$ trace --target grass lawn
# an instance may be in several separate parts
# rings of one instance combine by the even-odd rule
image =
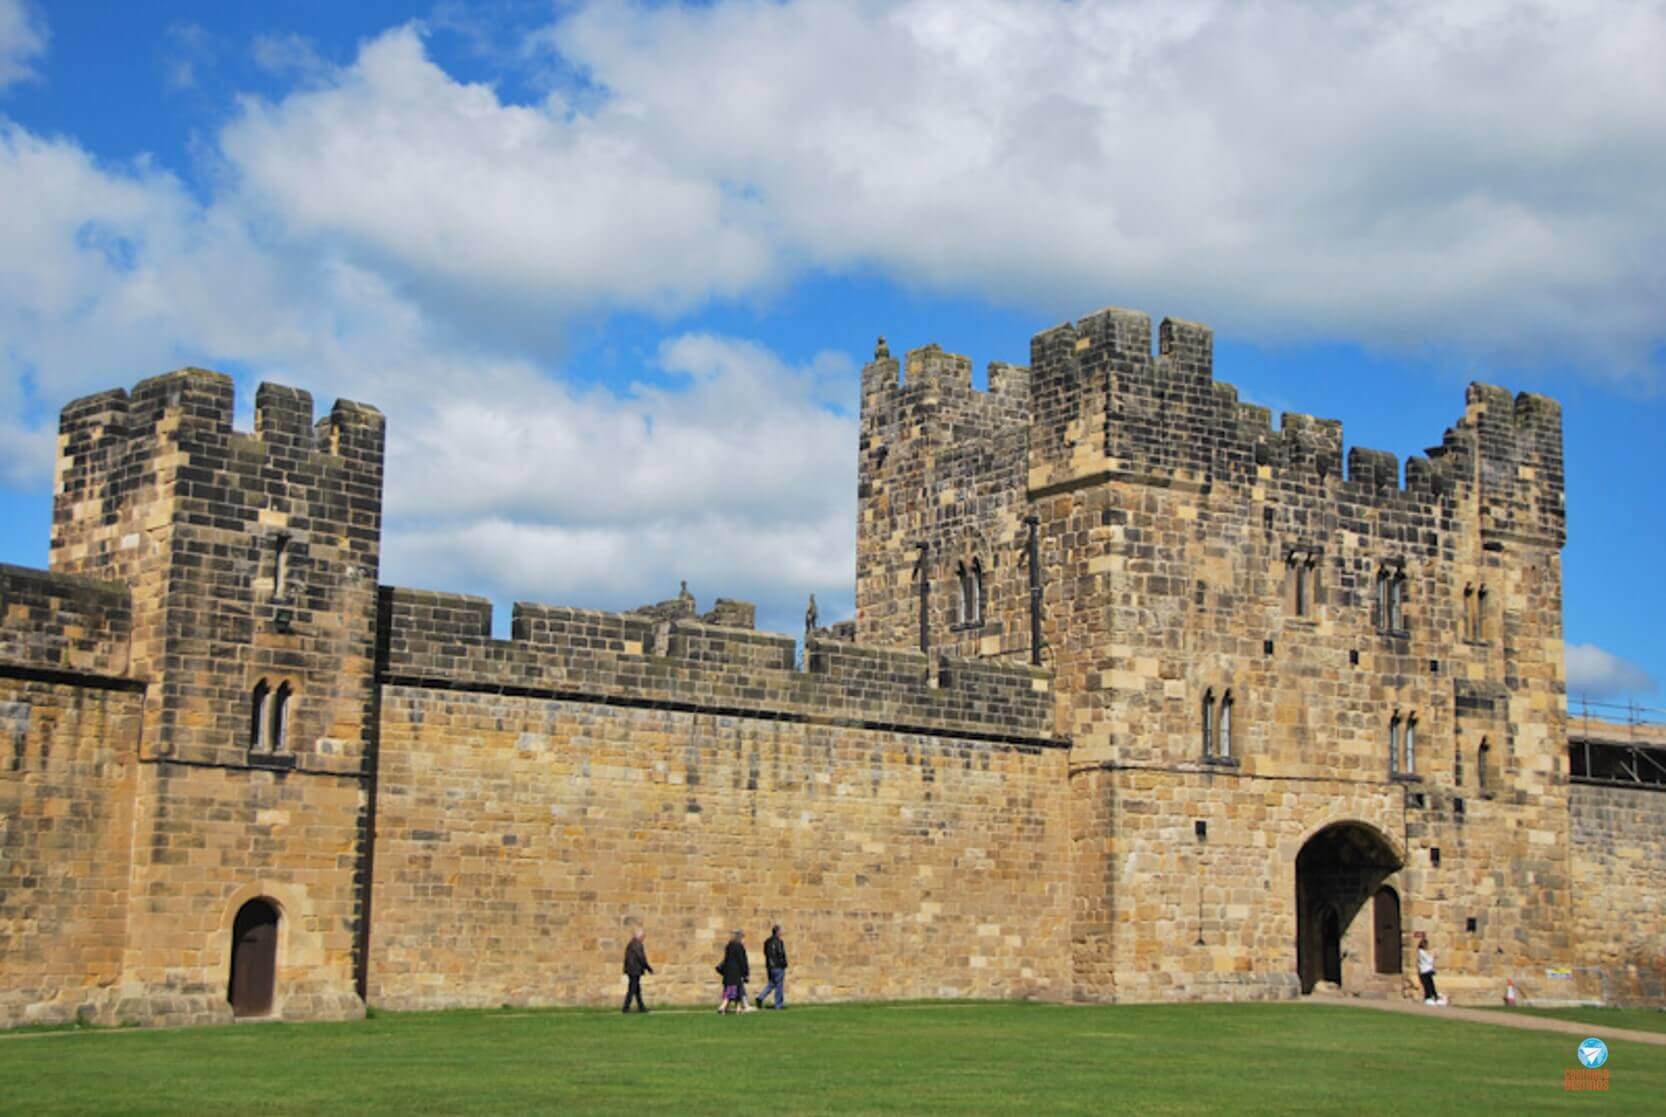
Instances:
[[[1020,1004],[809,1006],[721,1019],[706,1011],[659,1011],[645,1017],[593,1010],[395,1014],[344,1024],[263,1024],[181,1031],[87,1031],[0,1038],[0,1110],[9,1113],[520,1113],[584,1111],[926,1113],[1416,1113],[1528,1112],[1602,1108],[1605,1113],[1662,1112],[1666,1089],[1666,1048],[1611,1041],[1609,1095],[1563,1094],[1563,1069],[1575,1067],[1575,1037],[1313,1004],[1070,1007]]]

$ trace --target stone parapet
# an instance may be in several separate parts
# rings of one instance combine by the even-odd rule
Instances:
[[[890,728],[1044,747],[1064,744],[1054,737],[1050,673],[1025,666],[968,661],[901,650],[865,648],[838,640],[812,638],[807,644],[804,670],[795,669],[793,638],[689,620],[658,621],[640,616],[517,603],[510,641],[490,637],[490,604],[468,596],[383,587],[381,613],[387,626],[385,657],[379,669],[384,684],[502,693],[751,716],[780,720]]]
[[[89,578],[0,564],[0,671],[6,667],[113,677],[126,676],[132,625],[130,594],[126,587]]]

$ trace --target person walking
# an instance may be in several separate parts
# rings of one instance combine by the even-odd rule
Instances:
[[[729,1011],[747,1011],[749,1007],[744,1000],[744,984],[749,976],[749,961],[744,942],[744,931],[735,929],[726,948],[722,962],[717,967],[717,972],[721,975],[724,989],[717,1011],[720,1015]]]
[[[623,970],[628,979],[628,988],[625,996],[622,1012],[629,1013],[633,997],[640,1013],[648,1012],[643,1001],[641,991],[641,978],[644,973],[653,974],[653,970],[647,959],[644,942],[645,930],[639,927],[635,931],[625,950]]]
[[[1436,966],[1434,954],[1429,949],[1426,933],[1420,931],[1418,935],[1417,962],[1418,974],[1424,994],[1424,1003],[1428,1005],[1445,1005],[1445,999],[1439,996],[1436,987]]]
[[[787,954],[780,925],[773,925],[771,935],[763,945],[768,983],[756,999],[757,1008],[765,1008],[765,1001],[773,989],[774,995],[773,1009],[784,1010],[784,984],[788,965]]]

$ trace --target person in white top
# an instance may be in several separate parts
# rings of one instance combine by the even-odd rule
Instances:
[[[1417,962],[1418,973],[1425,997],[1424,1004],[1435,1005],[1446,1004],[1445,999],[1438,995],[1435,982],[1436,967],[1434,956],[1428,945],[1426,934],[1420,931],[1418,935]]]

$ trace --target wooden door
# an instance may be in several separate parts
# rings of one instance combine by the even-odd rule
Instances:
[[[1375,968],[1378,974],[1398,974],[1402,972],[1402,938],[1399,900],[1393,889],[1384,886],[1374,896],[1374,922]]]
[[[245,904],[234,921],[231,969],[228,996],[235,1017],[265,1016],[271,1011],[275,982],[278,918],[275,908],[266,901],[257,899]]]

